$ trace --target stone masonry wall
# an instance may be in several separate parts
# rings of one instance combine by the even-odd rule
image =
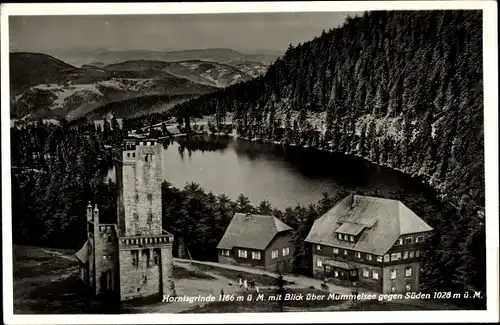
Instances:
[[[163,287],[162,290],[162,294],[165,294],[175,296],[176,294],[175,287],[175,283],[173,277],[173,264],[172,247],[171,245],[161,249],[161,254],[162,276],[161,274]]]
[[[137,265],[133,265],[132,250],[128,249],[120,249],[120,296],[121,300],[126,300],[160,294],[161,280],[160,276],[161,264],[154,264],[153,249],[144,249],[138,250],[138,261]],[[145,254],[147,251],[150,255],[148,264]]]
[[[122,176],[123,184],[123,202],[125,218],[125,234],[128,235],[160,234],[162,229],[161,206],[161,185],[163,180],[162,165],[161,144],[157,143],[153,144],[149,141],[140,141],[135,150],[124,152],[123,163],[123,172]]]

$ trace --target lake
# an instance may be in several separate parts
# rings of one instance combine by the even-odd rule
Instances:
[[[183,188],[187,183],[195,182],[201,185],[207,192],[211,191],[216,195],[222,193],[235,200],[241,193],[247,196],[255,206],[263,200],[268,200],[275,207],[281,209],[299,204],[306,205],[317,202],[325,191],[331,195],[340,190],[354,191],[360,193],[377,191],[382,196],[397,194],[414,202],[426,202],[436,196],[429,187],[397,171],[370,163],[362,159],[310,148],[287,147],[270,143],[254,142],[227,136],[205,135],[198,135],[190,137],[179,138],[164,141],[163,158],[164,178],[176,187]]]

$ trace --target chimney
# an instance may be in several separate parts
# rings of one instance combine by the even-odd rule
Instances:
[[[351,207],[351,209],[355,207],[356,201],[356,196],[355,192],[351,192],[350,195],[350,199],[349,199]]]

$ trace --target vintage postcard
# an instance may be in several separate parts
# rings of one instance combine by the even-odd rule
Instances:
[[[498,185],[497,4],[490,1],[191,3],[93,4],[2,4],[2,211],[4,323],[78,323],[230,323],[327,322],[498,321]]]

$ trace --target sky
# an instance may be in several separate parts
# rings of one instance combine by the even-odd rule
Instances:
[[[11,51],[49,52],[54,50],[89,49],[132,50],[142,49],[151,50],[176,50],[210,48],[231,48],[237,50],[285,50],[290,43],[295,44],[309,40],[320,35],[323,29],[327,30],[342,25],[347,15],[354,16],[360,12],[313,12],[309,13],[249,13],[215,14],[144,15],[74,16],[11,16],[9,21],[10,45]]]

